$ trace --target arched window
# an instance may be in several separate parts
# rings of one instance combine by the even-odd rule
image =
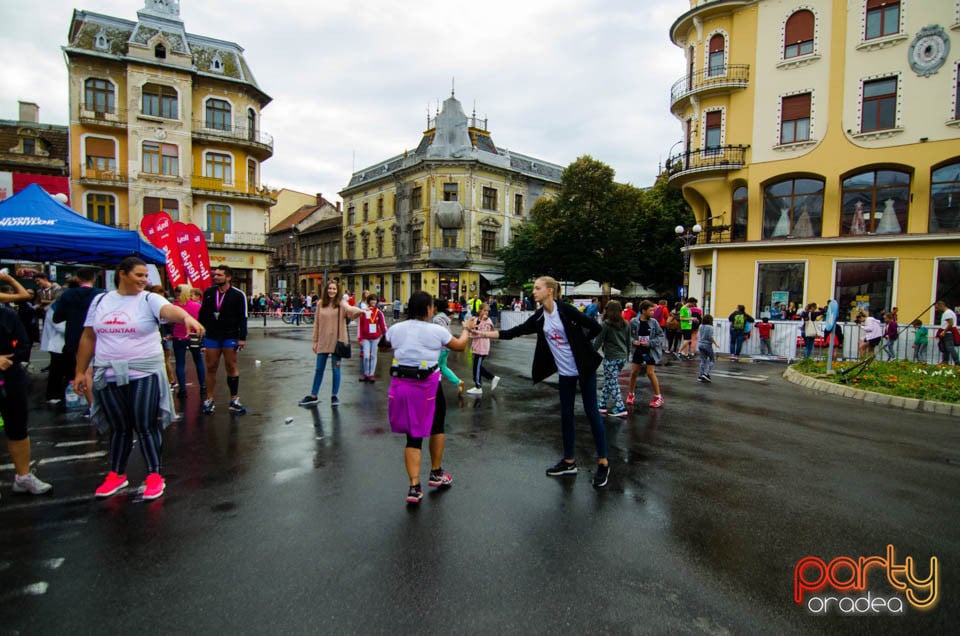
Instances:
[[[166,58],[166,47],[162,43],[158,43],[155,47],[155,57],[161,59]]]
[[[734,190],[732,202],[731,225],[730,235],[732,241],[746,240],[747,236],[748,202],[748,191],[746,186],[740,186]]]
[[[178,119],[178,95],[176,90],[170,86],[148,83],[142,87],[142,100],[141,111],[144,115],[174,119]]]
[[[824,180],[812,178],[796,178],[783,180],[766,186],[764,190],[763,231],[763,238],[808,238],[821,236],[824,189]]]
[[[252,108],[248,108],[247,113],[247,137],[249,141],[257,141],[256,113]]]
[[[111,226],[116,226],[116,200],[114,196],[109,194],[91,193],[87,193],[86,199],[87,218],[101,224]]]
[[[100,113],[116,113],[115,98],[115,89],[113,83],[108,80],[99,78],[90,78],[85,80],[84,91],[84,109]]]
[[[257,165],[256,161],[252,159],[248,159],[247,164],[247,188],[248,192],[253,193],[256,191],[257,185]]]
[[[906,231],[910,184],[910,173],[892,170],[877,170],[859,173],[845,178],[842,183],[841,235],[888,234],[898,234]]]
[[[784,59],[812,54],[814,49],[814,36],[815,18],[813,13],[808,10],[800,10],[791,15],[785,25],[784,48]]]
[[[226,183],[233,183],[232,166],[232,156],[228,154],[212,152],[207,152],[205,159],[205,176],[221,180]]]
[[[224,100],[212,98],[206,101],[205,124],[206,128],[227,131],[232,129],[232,109],[230,103]]]
[[[725,74],[724,54],[725,48],[725,37],[721,34],[716,34],[711,37],[709,44],[708,76],[717,76]]]
[[[931,184],[931,205],[929,223],[929,232],[954,232],[960,229],[960,161],[956,161],[933,170]]]

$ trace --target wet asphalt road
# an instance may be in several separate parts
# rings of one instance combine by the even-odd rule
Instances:
[[[251,412],[239,418],[226,412],[226,389],[221,370],[216,414],[201,416],[196,386],[191,386],[184,419],[165,433],[166,497],[148,504],[138,500],[135,488],[104,502],[90,496],[107,469],[107,443],[84,425],[39,405],[30,421],[39,475],[55,485],[49,497],[11,495],[12,467],[0,466],[0,634],[212,633],[483,633],[522,632],[731,634],[818,633],[947,633],[958,621],[960,437],[956,419],[865,404],[806,391],[780,379],[783,365],[718,363],[712,385],[697,384],[694,362],[659,370],[667,405],[660,411],[648,409],[649,384],[641,378],[637,409],[627,420],[607,419],[612,477],[606,492],[592,489],[593,443],[578,404],[578,477],[551,480],[542,471],[560,457],[557,393],[552,381],[534,387],[528,379],[534,340],[494,343],[488,365],[505,379],[494,393],[459,401],[449,383],[446,467],[455,476],[452,489],[427,493],[419,508],[407,508],[401,437],[390,434],[386,420],[387,356],[381,355],[377,385],[358,384],[358,359],[345,362],[340,408],[331,409],[329,367],[316,410],[296,407],[313,378],[308,330],[255,328],[241,359],[241,396]],[[904,616],[816,616],[792,601],[794,565],[802,558],[882,555],[894,543],[898,557],[915,556],[924,575],[931,555],[940,559],[941,602],[928,613],[906,608]],[[128,472],[133,485],[143,480],[143,462],[135,448]],[[451,365],[462,377],[470,375],[467,354],[451,354]],[[873,596],[895,594],[882,577],[871,576]]]

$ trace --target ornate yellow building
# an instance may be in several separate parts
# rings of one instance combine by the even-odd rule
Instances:
[[[71,185],[73,207],[90,219],[113,226],[138,230],[143,215],[164,209],[176,220],[193,223],[205,231],[212,265],[227,264],[235,270],[234,283],[249,294],[265,292],[268,250],[265,246],[269,207],[276,202],[259,187],[261,162],[273,155],[273,138],[260,130],[260,112],[271,100],[258,86],[242,55],[243,49],[236,43],[185,33],[177,0],[146,0],[136,22],[79,10],[73,12],[65,54],[69,76]]]
[[[509,242],[518,225],[529,218],[530,209],[540,197],[554,195],[559,189],[562,166],[496,147],[487,128],[486,120],[466,116],[459,101],[451,94],[435,117],[431,117],[417,148],[354,173],[348,186],[340,193],[343,199],[343,258],[340,264],[347,288],[358,294],[363,290],[375,291],[388,300],[399,298],[405,303],[412,291],[422,289],[442,298],[472,297],[495,288],[503,270],[495,252]]]
[[[782,300],[802,304],[837,298],[843,311],[855,303],[875,311],[898,306],[901,323],[918,315],[932,322],[931,303],[943,296],[952,307],[960,304],[960,88],[958,81],[960,1],[950,0],[691,0],[690,9],[671,25],[670,39],[685,52],[687,73],[671,89],[671,110],[683,125],[682,150],[669,159],[670,184],[681,188],[703,229],[691,249],[691,295],[703,299],[709,312],[724,317],[741,303],[757,315]]]

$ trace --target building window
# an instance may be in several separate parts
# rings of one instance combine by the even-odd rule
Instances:
[[[116,204],[115,199],[112,195],[106,194],[91,194],[86,195],[87,217],[88,219],[104,225],[112,226],[116,226]]]
[[[807,9],[794,12],[787,21],[785,26],[784,49],[784,59],[813,54],[814,45],[815,15]]]
[[[497,211],[497,192],[496,188],[482,187],[482,208],[488,210]]]
[[[892,292],[894,280],[894,261],[840,261],[836,263],[835,279],[836,283],[833,297],[837,299],[841,313],[846,312],[849,319],[855,318],[855,312],[861,309],[868,309],[872,315],[878,316],[882,310],[889,310],[892,306]]]
[[[960,64],[958,64],[955,69],[955,80],[956,84],[955,88],[954,119],[956,120],[960,120]]]
[[[158,43],[155,47],[155,57],[161,59],[166,59],[166,48],[162,43]]]
[[[722,122],[722,111],[711,111],[706,113],[705,122],[705,133],[704,137],[705,143],[705,150],[710,151],[715,151],[720,148],[721,144]]]
[[[205,128],[227,131],[232,129],[232,108],[228,101],[217,99],[209,99],[206,101],[205,124]]]
[[[805,262],[787,262],[767,263],[759,262],[757,266],[757,300],[754,315],[762,315],[762,312],[771,312],[778,302],[781,310],[786,310],[791,300],[798,306],[802,305],[805,276]],[[772,311],[775,316],[777,311]]]
[[[171,119],[177,119],[178,115],[178,96],[176,90],[168,86],[153,84],[144,84],[142,91],[142,114],[146,115]]]
[[[384,238],[382,234],[378,234],[375,238],[376,242],[376,251],[377,257],[384,257]]]
[[[369,218],[368,206],[368,202],[364,202],[362,210],[363,209],[362,219],[363,223],[368,222]]]
[[[900,12],[900,0],[867,0],[866,11],[866,20],[865,39],[871,39],[895,34],[899,32]]]
[[[158,213],[162,211],[167,213],[173,221],[179,221],[179,201],[176,199],[152,197],[144,197],[143,202],[143,212],[144,216],[151,214]]]
[[[443,201],[458,201],[458,183],[444,183],[443,186]]]
[[[143,142],[142,147],[142,171],[146,173],[155,174],[160,174],[160,144],[153,142]]]
[[[725,74],[724,54],[725,48],[725,37],[721,34],[714,34],[709,41],[708,76],[719,76]]]
[[[115,113],[115,92],[113,84],[109,80],[94,78],[90,78],[85,81],[85,95],[84,99],[85,109],[91,111],[98,113]]]
[[[365,235],[361,237],[361,242],[362,256],[365,260],[368,258],[369,244],[369,237]]]
[[[481,252],[483,256],[492,257],[496,255],[496,232],[491,230],[481,230]]]
[[[867,132],[894,128],[896,124],[897,78],[891,77],[863,83],[862,121],[861,132]]]
[[[412,188],[411,192],[410,201],[410,207],[412,211],[419,210],[422,206],[422,187],[419,186]]]
[[[205,156],[205,176],[221,180],[226,183],[233,183],[232,168],[232,155],[210,152]]]
[[[111,139],[92,137],[87,137],[84,139],[85,159],[85,166],[88,171],[92,170],[97,171],[107,171],[112,172],[116,170],[115,146],[115,141]]]
[[[384,199],[382,196],[377,199],[377,219],[383,219],[384,203]]]
[[[356,222],[356,214],[354,205],[347,208],[347,225],[354,225]]]
[[[442,248],[457,248],[458,238],[458,229],[443,228],[442,233]]]
[[[256,113],[252,108],[248,108],[247,113],[247,139],[251,141],[257,141]]]
[[[748,189],[744,186],[740,186],[734,190],[732,204],[731,233],[731,241],[737,241],[746,240],[747,236],[748,202]]]
[[[21,139],[21,148],[22,154],[27,155],[36,155],[36,139],[30,137],[26,137]]]
[[[355,260],[356,246],[355,239],[348,239],[346,242],[346,258],[349,260]]]
[[[411,252],[415,255],[420,253],[422,246],[423,241],[422,238],[422,228],[419,226],[415,226],[411,231]]]
[[[764,188],[763,239],[778,238],[808,238],[821,236],[824,187],[824,182],[817,179],[802,178],[779,181]]]
[[[960,260],[956,259],[939,259],[937,269],[936,292],[935,298],[939,300],[943,300],[948,307],[956,307],[960,306],[960,287],[958,287],[957,282],[960,278]],[[937,316],[936,324],[940,324],[940,316]]]
[[[231,211],[229,206],[222,204],[207,204],[207,229],[212,235],[214,240],[218,242],[222,242],[225,234],[231,233]]]
[[[844,179],[842,183],[843,206],[841,216],[840,235],[889,234],[897,234],[905,231],[909,204],[910,173],[890,170],[879,170],[860,173]]]
[[[247,189],[249,193],[255,193],[257,186],[257,165],[256,161],[252,159],[248,159],[247,168]]]
[[[960,230],[960,162],[955,162],[935,169],[932,174],[931,185],[931,205],[929,223],[929,232],[954,232]]]
[[[514,201],[514,214],[518,216],[523,214],[523,194],[515,194]]]
[[[782,97],[781,108],[781,125],[780,144],[786,144],[810,140],[811,104],[811,93]]]

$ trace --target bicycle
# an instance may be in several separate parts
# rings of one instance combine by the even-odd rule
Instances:
[[[313,324],[315,318],[313,312],[309,309],[304,309],[300,314],[300,322],[303,324]],[[284,312],[281,316],[281,320],[286,324],[294,324],[294,320],[295,312]]]

